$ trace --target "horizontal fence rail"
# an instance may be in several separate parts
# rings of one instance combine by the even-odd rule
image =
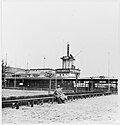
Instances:
[[[43,103],[49,103],[53,104],[51,103],[56,102],[56,98],[52,95],[52,96],[45,97],[31,98],[18,99],[10,100],[3,100],[2,103],[2,108],[9,107],[10,107],[14,108],[19,109],[19,106],[25,105],[33,107],[35,103],[36,104],[39,105],[43,105]],[[65,101],[72,101],[76,99],[81,99],[85,98],[84,99],[88,98],[95,97],[103,96],[112,94],[114,93],[108,92],[89,92],[91,93],[87,92],[89,93],[78,94],[80,93],[74,93],[68,94],[70,93],[64,94],[67,95],[67,100]]]

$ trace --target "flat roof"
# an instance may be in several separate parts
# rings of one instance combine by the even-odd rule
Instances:
[[[13,77],[8,77],[5,79],[14,79],[12,80],[17,79],[31,80],[45,80],[46,78],[46,80],[50,78],[46,77],[15,77],[17,78]],[[102,78],[95,79],[87,78],[79,78],[76,80],[81,81],[79,80],[84,81],[108,81],[106,80],[114,81],[118,81],[118,79],[112,78],[107,79],[109,78],[100,79]],[[77,79],[74,77],[57,77],[58,80],[67,80],[68,81],[73,80],[73,81]],[[52,77],[51,79],[56,79],[56,77]]]

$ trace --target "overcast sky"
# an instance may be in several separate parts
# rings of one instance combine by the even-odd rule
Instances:
[[[67,41],[70,45],[70,53],[74,56],[81,51],[76,58],[75,62],[76,68],[81,68],[81,76],[107,75],[108,75],[108,53],[110,53],[110,75],[117,77],[119,74],[118,68],[119,69],[119,44],[118,28],[119,24],[119,7],[118,0],[83,0],[73,0],[50,0],[50,2],[46,0],[3,0],[2,5],[2,58],[6,59],[6,52],[7,54],[7,60],[9,65],[23,68],[27,68],[27,61],[28,63],[28,68],[44,68],[44,55],[45,57],[45,67],[52,68],[61,68],[61,61],[60,57],[66,55],[66,51]]]

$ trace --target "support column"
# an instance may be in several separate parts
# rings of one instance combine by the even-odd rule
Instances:
[[[78,74],[76,72],[76,82],[75,80],[76,85],[75,92],[77,92],[77,86],[78,78]]]
[[[114,86],[115,87],[114,91],[117,93],[118,92],[117,83],[115,83]]]
[[[91,83],[90,91],[93,91],[93,83],[94,85],[93,81],[93,77],[91,77],[91,80],[90,85]]]
[[[87,91],[87,86],[86,81],[84,81],[85,83],[85,91]]]
[[[49,89],[48,94],[51,94],[51,78],[49,78]]]
[[[7,81],[6,78],[4,78],[4,86],[6,89],[6,85]]]
[[[14,88],[16,88],[16,79],[15,77],[14,84]]]
[[[62,63],[62,68],[64,68],[64,60]]]
[[[110,79],[108,77],[108,92],[110,92]]]
[[[93,91],[93,80],[91,83],[91,91]]]

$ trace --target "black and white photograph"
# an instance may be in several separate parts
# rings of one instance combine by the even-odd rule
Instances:
[[[119,86],[120,70],[119,72],[120,56],[120,0],[1,0],[1,68],[1,124],[23,124],[56,125],[116,125],[120,124],[119,91]]]

